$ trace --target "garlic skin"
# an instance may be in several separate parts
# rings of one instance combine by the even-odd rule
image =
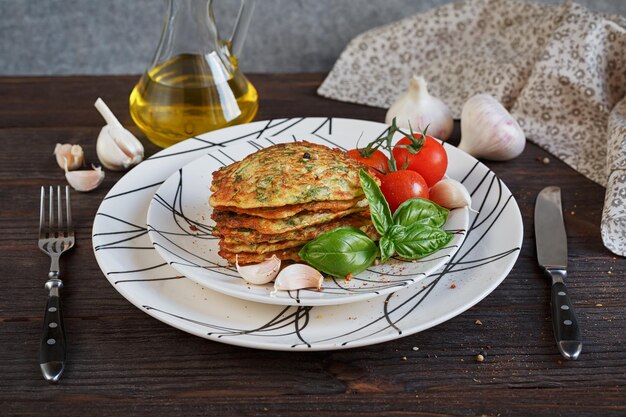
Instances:
[[[54,149],[53,154],[55,155],[57,163],[61,169],[65,169],[67,164],[67,169],[71,171],[76,169],[80,167],[84,164],[84,153],[82,148],[80,145],[66,144],[57,143]]]
[[[272,281],[280,271],[281,261],[275,254],[272,257],[260,263],[252,265],[240,266],[238,263],[238,258],[236,255],[236,269],[244,280],[252,284],[259,285],[266,284]]]
[[[429,191],[429,199],[435,203],[445,208],[450,209],[461,208],[467,206],[471,209],[471,197],[468,191],[464,185],[458,181],[446,178],[437,182]]]
[[[116,171],[124,170],[142,161],[144,156],[144,149],[141,143],[131,132],[124,128],[101,98],[97,98],[95,106],[107,123],[100,131],[97,141],[96,149],[98,157],[102,165],[108,169]]]
[[[496,161],[503,161],[512,159],[520,155],[524,151],[526,140],[525,135],[518,123],[500,103],[492,96],[485,94],[479,94],[470,98],[463,106],[461,118],[461,140],[458,148],[478,158],[483,158]]]
[[[71,187],[77,191],[82,192],[88,192],[98,187],[104,181],[105,174],[101,167],[92,166],[92,170],[69,171],[66,167],[65,172],[65,177]]]
[[[324,278],[320,272],[308,265],[302,264],[291,264],[281,271],[276,278],[274,286],[274,291],[286,291],[303,289],[308,288],[314,288],[318,290],[321,288]]]
[[[385,122],[390,125],[394,117],[396,118],[396,126],[403,128],[411,128],[420,132],[428,126],[428,134],[441,140],[447,140],[451,135],[453,128],[453,117],[447,105],[439,99],[430,95],[427,88],[427,82],[423,77],[414,75],[409,82],[409,89],[396,100],[389,109],[385,118]]]

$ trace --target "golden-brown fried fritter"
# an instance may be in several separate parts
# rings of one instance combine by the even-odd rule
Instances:
[[[221,240],[219,244],[220,249],[236,253],[244,252],[265,253],[278,251],[278,250],[304,246],[309,241],[317,236],[306,239],[284,240],[273,242],[230,242],[224,239]],[[374,227],[370,222],[368,225],[361,226],[360,229],[361,230],[374,240],[378,240],[379,236]],[[346,224],[342,224],[333,228],[344,226],[348,226]],[[316,235],[322,234],[321,232]]]
[[[237,162],[223,168],[213,173],[210,202],[212,207],[235,207],[242,208],[279,207],[318,201],[337,200],[350,200],[363,196],[358,174],[363,165],[340,150],[304,141],[279,144],[258,151]]]
[[[347,210],[357,205],[363,207],[367,205],[367,200],[359,197],[349,200],[332,200],[282,206],[283,207],[257,208],[240,208],[232,206],[226,207],[220,207],[214,208],[214,212],[225,211],[230,211],[241,214],[256,216],[268,219],[281,219],[293,216],[303,211],[313,212],[324,211],[331,211],[331,212]]]
[[[264,253],[273,252],[285,249],[304,246],[307,242],[306,240],[287,240],[271,243],[267,242],[253,243],[228,243],[223,240],[221,240],[219,244],[220,249],[235,253],[247,252],[260,253]]]
[[[230,264],[234,265],[236,256],[238,257],[238,262],[242,265],[262,262],[267,259],[272,257],[272,255],[276,255],[282,261],[292,261],[299,262],[301,259],[298,254],[301,247],[280,250],[275,252],[261,253],[246,252],[236,253],[221,249],[218,253],[221,257],[227,260]]]
[[[369,215],[369,208],[359,207],[354,207],[347,210],[336,212],[304,212],[297,215],[283,219],[265,219],[260,217],[243,215],[225,211],[214,212],[213,219],[219,227],[252,229],[264,234],[279,234],[301,229],[310,226],[325,223],[338,218],[344,217],[353,213],[361,212],[365,215]]]
[[[230,244],[243,244],[252,242],[259,243],[263,242],[272,243],[288,240],[295,240],[299,239],[306,240],[312,240],[321,234],[342,226],[350,226],[358,228],[365,226],[371,225],[371,220],[369,216],[362,213],[357,213],[325,223],[308,227],[294,231],[278,234],[263,234],[253,229],[237,228],[228,228],[221,225],[213,230],[213,234],[221,238],[226,242]]]

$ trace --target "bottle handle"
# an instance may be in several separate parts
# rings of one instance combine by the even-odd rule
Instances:
[[[233,55],[237,57],[240,55],[251,20],[254,11],[256,0],[240,0],[241,4],[230,41],[230,48]]]

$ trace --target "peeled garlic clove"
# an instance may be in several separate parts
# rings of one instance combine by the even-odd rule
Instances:
[[[286,291],[310,288],[320,289],[324,278],[320,272],[308,265],[302,264],[292,264],[283,269],[276,278],[274,286],[274,291]]]
[[[61,169],[65,169],[67,161],[67,170],[74,170],[82,166],[84,162],[84,153],[82,148],[80,145],[64,144],[57,143],[54,149],[53,154],[55,155],[57,163]]]
[[[492,96],[485,94],[479,94],[472,97],[464,104],[461,117],[461,141],[458,148],[478,158],[500,161],[512,159],[520,155],[524,150],[526,139],[523,131],[517,122],[501,104]]]
[[[460,208],[468,206],[471,211],[471,197],[465,186],[461,183],[452,179],[442,179],[435,184],[429,191],[429,199],[439,205],[445,208],[450,209]]]
[[[65,176],[70,186],[77,191],[84,192],[90,191],[98,187],[102,182],[104,180],[105,174],[101,167],[92,166],[92,170],[69,171],[66,167]]]
[[[260,263],[252,265],[240,266],[238,263],[238,258],[236,255],[236,269],[245,281],[253,284],[260,285],[271,282],[276,276],[280,269],[281,261],[275,254],[272,257]]]
[[[403,128],[412,128],[420,131],[424,129],[428,126],[428,133],[433,136],[441,140],[447,140],[452,132],[453,128],[453,117],[447,105],[439,99],[430,95],[427,88],[427,82],[423,77],[414,75],[410,81],[409,89],[396,100],[389,109],[386,115],[385,122],[390,125],[395,117],[396,119],[396,126]]]
[[[124,170],[142,161],[144,154],[144,148],[140,141],[129,131],[125,129],[102,100],[98,97],[95,106],[108,124],[101,129],[98,137],[96,149],[98,157],[103,166],[111,170]]]

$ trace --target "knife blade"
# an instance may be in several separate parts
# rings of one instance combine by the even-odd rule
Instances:
[[[563,357],[570,360],[576,360],[582,351],[582,339],[580,330],[573,307],[564,280],[567,276],[567,239],[561,203],[561,188],[554,186],[549,186],[540,191],[537,197],[535,207],[535,236],[538,262],[546,276],[550,278],[552,284],[551,291],[551,305],[553,329],[558,349]]]

